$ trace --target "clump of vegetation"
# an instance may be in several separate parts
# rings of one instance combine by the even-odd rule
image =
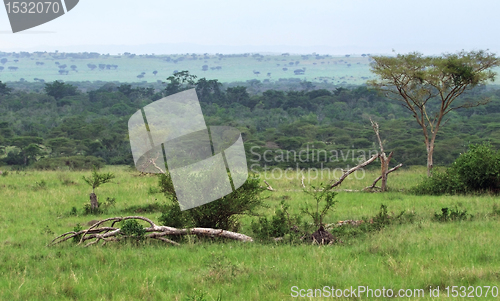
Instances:
[[[40,180],[42,181],[36,181],[33,187],[33,190],[36,191],[43,190],[47,188],[47,184],[45,180]]]
[[[115,175],[111,173],[99,173],[98,174],[97,169],[94,165],[91,176],[87,177],[83,176],[83,180],[89,185],[92,187],[92,193],[94,193],[94,190],[100,186],[101,185],[110,182],[114,177],[115,179]]]
[[[145,236],[145,231],[144,227],[140,225],[137,221],[133,219],[129,219],[122,222],[121,230],[121,234],[130,238],[138,240],[144,240]]]
[[[387,205],[381,204],[379,211],[376,215],[370,218],[364,218],[361,220],[354,223],[345,223],[339,226],[333,227],[330,232],[339,239],[347,241],[347,240],[363,236],[369,233],[381,230],[389,226],[394,225],[410,223],[414,222],[416,216],[414,212],[407,212],[403,210],[399,214],[389,213]]]
[[[166,205],[158,202],[153,203],[144,205],[136,205],[130,206],[122,210],[122,212],[127,213],[146,213],[165,212],[166,208]]]
[[[166,205],[165,210],[159,220],[163,225],[177,227],[194,227],[213,228],[234,231],[238,231],[239,225],[238,219],[244,215],[253,215],[255,210],[263,206],[263,201],[259,194],[266,189],[261,187],[259,177],[249,177],[245,183],[235,191],[215,201],[185,211],[181,211],[175,192],[171,178],[169,174],[161,174],[159,177],[159,184],[160,190],[173,202],[169,205]]]
[[[468,220],[472,219],[474,217],[470,214],[468,214],[466,209],[462,210],[458,209],[456,205],[455,208],[449,208],[445,207],[441,209],[441,213],[435,213],[434,216],[434,220],[441,222],[455,221]]]
[[[315,207],[306,206],[301,209],[302,213],[303,213],[311,217],[313,220],[315,227],[318,228],[323,225],[324,218],[338,201],[334,201],[336,194],[335,192],[331,190],[321,182],[320,187],[311,186],[310,190],[304,190],[305,193],[312,196],[316,201]],[[321,210],[320,208],[320,204],[323,204]]]
[[[431,195],[454,194],[479,193],[494,193],[496,194],[500,192],[500,151],[495,151],[489,142],[477,145],[470,145],[468,151],[460,156],[445,172],[440,173],[436,172],[432,177],[426,179],[421,183],[410,190],[412,193],[420,195],[427,194]]]
[[[299,237],[305,235],[304,231],[300,230],[299,226],[302,222],[301,216],[297,215],[292,216],[288,211],[289,207],[285,200],[282,200],[280,204],[280,208],[277,208],[274,215],[269,219],[265,216],[259,217],[258,222],[252,221],[251,227],[255,237],[261,240],[267,240],[271,238],[277,238],[284,237],[283,241],[296,242]]]
[[[78,224],[74,227],[73,231],[76,233],[77,233],[84,229],[83,228],[80,224],[81,223],[76,223]],[[74,243],[78,243],[80,241],[82,234],[79,234],[73,237],[72,238],[72,239]],[[72,208],[76,209],[75,207]]]
[[[96,215],[106,213],[110,207],[115,207],[116,201],[116,199],[107,197],[105,201],[96,208],[92,208],[91,204],[85,204],[83,208],[83,215],[92,215],[90,214]],[[73,212],[73,208],[77,209],[74,206],[71,211],[70,214]]]

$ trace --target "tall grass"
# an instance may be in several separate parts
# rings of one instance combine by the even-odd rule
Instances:
[[[441,299],[449,299],[444,297],[444,286],[500,286],[500,243],[498,239],[499,215],[492,206],[500,204],[498,196],[413,196],[400,191],[416,184],[425,169],[401,170],[390,174],[388,184],[391,190],[386,193],[339,192],[333,213],[327,216],[326,223],[373,216],[377,213],[382,203],[396,214],[402,211],[415,213],[415,222],[391,226],[346,241],[342,244],[327,246],[225,242],[189,239],[179,248],[157,242],[147,242],[139,245],[120,243],[84,248],[69,241],[52,247],[45,247],[56,235],[72,230],[77,223],[84,225],[91,220],[120,215],[131,206],[141,206],[165,201],[165,197],[150,187],[157,187],[157,177],[143,176],[124,167],[106,167],[103,171],[115,173],[117,179],[98,188],[95,192],[101,201],[108,197],[116,198],[116,205],[100,216],[82,215],[82,207],[88,202],[91,189],[81,178],[90,172],[41,172],[35,171],[11,172],[0,180],[0,300],[218,300],[291,300],[291,286],[305,289],[332,286],[339,288],[362,285],[372,288],[424,289],[428,300],[428,287],[441,286]],[[260,214],[272,214],[282,199],[286,199],[293,213],[299,213],[302,204],[315,201],[302,192],[301,181],[269,178],[268,182],[277,190],[264,192],[268,208],[261,209]],[[432,218],[442,208],[456,206],[474,215],[472,221],[438,222]],[[361,189],[371,184],[377,174],[377,170],[366,172],[366,178],[359,180],[346,180],[341,189]],[[252,236],[250,228],[251,217],[244,217],[241,232]],[[160,215],[159,211],[142,214],[156,221]],[[72,206],[78,209],[78,215],[70,215]],[[309,183],[320,183],[318,178]]]

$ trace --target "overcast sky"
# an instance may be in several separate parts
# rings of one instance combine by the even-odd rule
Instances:
[[[488,48],[494,52],[500,53],[500,0],[424,0],[418,1],[396,0],[252,0],[184,0],[180,1],[162,0],[80,0],[79,4],[68,13],[52,21],[21,33],[12,34],[5,8],[0,10],[0,51],[54,51],[94,51],[111,54],[124,52],[165,54],[184,52],[211,53],[278,52],[334,54],[391,53],[392,49],[399,53],[418,51],[429,54]]]

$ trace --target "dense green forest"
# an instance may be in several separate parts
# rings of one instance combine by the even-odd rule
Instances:
[[[19,168],[30,166],[41,168],[55,168],[65,166],[72,168],[90,167],[95,164],[132,164],[127,125],[129,117],[142,107],[165,96],[193,87],[197,90],[207,125],[228,125],[236,127],[243,133],[249,166],[305,167],[344,167],[356,163],[359,155],[377,150],[378,146],[370,122],[370,117],[379,123],[381,136],[385,143],[385,151],[395,151],[391,164],[426,165],[426,155],[422,132],[408,111],[395,100],[390,99],[365,86],[341,87],[318,85],[310,82],[284,83],[278,88],[265,90],[259,81],[249,81],[245,83],[223,85],[216,80],[198,79],[186,72],[179,72],[162,84],[148,86],[118,83],[102,83],[99,87],[83,89],[77,85],[57,81],[49,83],[38,83],[33,89],[22,88],[14,83],[0,83],[0,152],[1,164]],[[449,119],[439,132],[435,154],[435,165],[447,165],[454,161],[460,153],[465,151],[470,143],[489,141],[496,147],[500,147],[500,90],[493,86],[481,86],[464,94],[458,101],[485,98],[489,98],[491,102],[483,106],[453,111],[447,115]],[[297,157],[302,149],[302,157]]]

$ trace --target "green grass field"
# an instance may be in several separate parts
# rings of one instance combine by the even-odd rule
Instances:
[[[211,242],[190,239],[178,247],[152,242],[139,245],[118,243],[83,248],[70,241],[51,247],[46,246],[55,236],[71,230],[78,223],[85,225],[91,220],[115,216],[133,215],[122,212],[127,207],[166,201],[165,197],[151,188],[157,188],[157,177],[143,176],[127,167],[107,167],[103,170],[117,174],[113,182],[99,187],[96,192],[101,201],[110,196],[116,198],[116,206],[101,216],[82,215],[82,209],[92,189],[83,182],[82,176],[91,172],[49,171],[12,171],[0,178],[0,300],[293,300],[328,300],[332,298],[292,298],[293,289],[322,289],[326,286],[344,289],[352,287],[365,286],[371,289],[423,289],[426,295],[406,299],[417,300],[452,300],[451,286],[483,287],[483,300],[497,300],[490,293],[485,298],[486,286],[500,286],[500,241],[497,234],[500,226],[499,212],[494,210],[500,199],[495,196],[415,196],[399,191],[415,185],[426,172],[423,168],[400,170],[389,175],[389,193],[339,192],[335,199],[339,201],[325,222],[332,223],[342,220],[374,216],[382,204],[387,205],[389,212],[398,213],[402,211],[415,214],[415,222],[389,226],[382,230],[346,240],[341,244],[326,246],[304,244],[296,245],[267,243]],[[300,206],[314,201],[302,191],[299,176],[292,180],[276,179],[267,174],[267,181],[277,190],[264,192],[269,207],[261,212],[270,216],[283,198],[288,199],[292,212],[298,213]],[[474,215],[473,220],[442,223],[432,220],[433,215],[443,207],[456,206]],[[363,179],[347,179],[340,189],[361,189],[369,185],[377,175],[377,170],[367,171]],[[250,223],[253,218],[245,217],[240,232],[251,236]],[[429,286],[440,287],[440,297],[429,297]],[[141,214],[157,222],[161,213]],[[342,300],[369,300],[375,298],[363,297],[336,298]],[[75,217],[68,213],[75,206],[79,214]],[[318,184],[319,180],[305,180],[306,185]],[[450,297],[446,297],[446,286],[450,286]]]

